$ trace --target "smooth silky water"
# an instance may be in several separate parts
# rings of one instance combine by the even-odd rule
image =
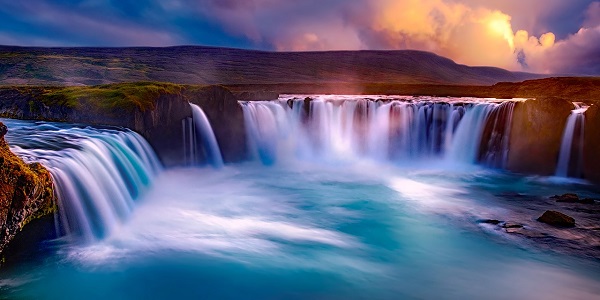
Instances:
[[[47,256],[24,262],[0,273],[0,293],[4,298],[31,299],[454,299],[598,299],[600,292],[600,257],[586,243],[555,245],[553,238],[538,240],[507,234],[502,229],[477,222],[481,219],[511,220],[544,229],[533,220],[543,211],[534,199],[573,190],[588,198],[596,196],[594,188],[578,181],[516,176],[484,165],[500,166],[506,150],[502,136],[483,156],[476,152],[485,119],[494,117],[495,106],[508,105],[474,99],[467,105],[433,103],[438,100],[399,102],[383,109],[393,112],[387,115],[379,110],[390,101],[364,107],[350,98],[333,103],[327,96],[312,102],[309,115],[303,117],[298,105],[303,97],[289,97],[277,102],[243,103],[253,160],[216,169],[215,164],[163,170],[153,166],[153,156],[134,151],[132,156],[148,174],[148,184],[141,184],[139,192],[124,198],[132,205],[121,218],[91,213],[78,218],[93,224],[92,234],[71,234],[45,244]],[[64,151],[85,151],[80,141],[139,139],[134,133],[121,129],[3,120],[9,127],[8,141],[21,156],[53,165],[42,150],[64,158]],[[389,128],[396,116],[403,116],[404,125],[383,134],[375,127]],[[365,119],[356,113],[357,109],[372,110]],[[428,115],[443,115],[436,124]],[[132,170],[119,169],[118,174],[126,174]]]

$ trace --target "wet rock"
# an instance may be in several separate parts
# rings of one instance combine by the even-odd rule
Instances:
[[[575,226],[575,222],[574,218],[557,211],[547,210],[549,211],[544,212],[544,214],[537,219],[540,222],[544,223],[558,227],[573,227]]]
[[[583,165],[583,177],[595,183],[600,183],[600,155],[597,154],[600,153],[600,107],[596,104],[591,106],[585,113],[585,131],[584,138],[583,157],[584,161]]]
[[[547,234],[537,231],[524,228],[508,228],[504,230],[510,234],[516,234],[529,238],[542,238],[547,237]]]
[[[0,168],[0,255],[12,239],[31,221],[53,214],[57,210],[54,202],[54,194],[51,176],[49,172],[41,165],[37,163],[27,164],[10,151],[9,147],[2,136],[0,139],[0,157],[2,161],[2,168]],[[0,122],[0,130],[6,133],[7,129],[5,125]]]
[[[589,198],[580,199],[578,195],[571,193],[566,193],[568,194],[559,195],[555,195],[549,198],[557,200],[556,201],[556,202],[565,203],[570,203],[589,204],[594,204],[596,200]]]
[[[486,224],[499,225],[502,221],[494,219],[484,219],[476,221],[481,224]]]
[[[7,126],[2,123],[0,123],[0,138],[3,138],[6,134],[8,131]]]
[[[523,225],[517,223],[509,222],[505,222],[502,226],[503,228],[510,229],[519,228],[523,228]]]
[[[576,194],[570,193],[565,193],[567,194],[559,195],[555,195],[549,198],[554,199],[558,202],[571,203],[575,203],[579,202],[580,199],[579,198]]]

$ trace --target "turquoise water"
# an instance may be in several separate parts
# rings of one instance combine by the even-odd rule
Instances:
[[[166,170],[156,178],[153,186],[139,202],[128,220],[103,240],[87,244],[74,244],[59,240],[48,242],[47,257],[25,262],[0,274],[0,298],[17,299],[358,299],[598,299],[600,295],[600,261],[592,243],[574,242],[563,247],[559,242],[568,239],[559,231],[534,222],[547,205],[536,198],[574,190],[586,196],[595,196],[593,187],[545,178],[520,177],[477,167],[434,162],[404,166],[377,163],[366,160],[351,162],[289,162],[267,167],[254,163],[227,166],[223,169],[191,168]],[[484,218],[518,221],[530,228],[548,233],[550,237],[540,240],[505,233],[502,229],[477,223]]]

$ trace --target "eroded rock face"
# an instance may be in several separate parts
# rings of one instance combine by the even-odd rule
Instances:
[[[145,111],[137,110],[133,113],[132,124],[123,125],[139,133],[146,139],[156,152],[164,166],[169,167],[183,164],[183,156],[184,142],[182,132],[182,121],[187,118],[191,118],[192,114],[191,109],[186,99],[181,95],[162,95],[156,100],[155,109]]]
[[[6,126],[0,122],[0,254],[7,245],[24,226],[33,220],[52,214],[56,211],[53,196],[54,195],[51,175],[40,163],[27,164],[10,151],[8,144],[4,141],[4,135],[7,131]]]
[[[507,167],[508,170],[521,173],[543,175],[554,175],[559,155],[561,142],[563,133],[567,119],[574,107],[572,103],[563,99],[551,98],[534,100],[528,100],[524,102],[517,103],[513,113],[513,118],[510,141],[510,148]]]
[[[600,183],[600,108],[596,105],[591,105],[585,113],[584,143],[583,170],[583,177],[593,182]]]
[[[247,158],[247,151],[246,132],[243,111],[235,96],[227,89],[221,86],[209,86],[203,88],[185,91],[186,98],[192,103],[196,104],[202,108],[210,122],[220,147],[225,162],[238,162]]]

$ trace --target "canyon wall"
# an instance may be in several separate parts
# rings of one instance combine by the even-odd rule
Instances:
[[[592,105],[585,113],[584,143],[583,156],[583,174],[584,178],[597,183],[600,183],[600,108],[596,105]]]
[[[507,165],[507,169],[514,172],[529,174],[544,175],[553,175],[556,170],[562,137],[567,118],[574,107],[572,103],[563,99],[555,98],[541,98],[543,99],[531,100],[517,103],[513,113],[510,142],[510,148]]]

